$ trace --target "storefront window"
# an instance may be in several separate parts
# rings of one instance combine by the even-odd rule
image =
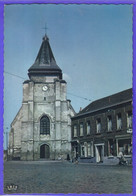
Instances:
[[[87,148],[88,146],[88,156],[91,156],[91,144],[89,142]]]
[[[91,157],[89,156],[93,157],[93,142],[89,142],[87,145],[88,149],[88,157]]]
[[[84,145],[81,145],[81,156],[84,156],[85,154],[84,149]]]
[[[123,140],[118,140],[118,149],[119,147],[118,151],[119,153],[122,152],[124,156],[125,155],[131,155],[132,153],[132,146],[131,139],[125,139]]]
[[[114,152],[113,145],[113,139],[110,139],[108,142],[108,154],[109,156],[113,156]]]

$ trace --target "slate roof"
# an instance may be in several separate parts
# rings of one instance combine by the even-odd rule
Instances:
[[[75,116],[72,118],[79,116],[80,116],[91,113],[97,111],[104,109],[109,108],[113,106],[118,105],[122,103],[124,103],[128,101],[131,101],[132,99],[132,88],[131,88],[129,89],[128,89],[118,93],[105,97],[92,102]]]
[[[59,76],[60,79],[62,79],[62,71],[57,64],[52,51],[49,43],[49,39],[46,34],[43,38],[43,40],[39,51],[35,61],[33,65],[29,68],[28,73],[29,77],[31,77],[33,75],[55,75]]]

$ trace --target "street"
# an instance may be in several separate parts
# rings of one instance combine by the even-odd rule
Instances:
[[[92,164],[88,164],[82,163],[76,164],[68,162],[46,161],[9,161],[4,164],[4,194],[23,193],[132,193],[132,167],[126,166],[108,166]],[[12,185],[12,187],[9,186]]]

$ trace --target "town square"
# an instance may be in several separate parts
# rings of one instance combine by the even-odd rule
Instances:
[[[99,165],[88,163],[79,163],[77,164],[65,161],[35,161],[33,162],[29,161],[23,162],[25,161],[17,162],[19,161],[5,162],[4,179],[4,190],[5,194],[22,193],[28,194],[31,193],[74,193],[105,193],[132,193],[132,166],[127,166]],[[10,185],[13,185],[17,189],[10,189]]]
[[[101,5],[83,5],[79,6],[75,5],[48,5],[44,4],[40,5],[33,4],[31,5],[9,5],[5,6],[5,38],[4,42],[5,46],[4,77],[4,194],[10,194],[67,193],[103,193],[107,194],[112,193],[132,193],[133,131],[133,110],[132,67],[132,5]]]

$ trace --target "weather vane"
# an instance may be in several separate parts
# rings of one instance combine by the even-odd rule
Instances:
[[[48,30],[46,23],[45,22],[45,27],[41,29],[44,29],[45,30],[45,34],[47,34],[47,30]]]

